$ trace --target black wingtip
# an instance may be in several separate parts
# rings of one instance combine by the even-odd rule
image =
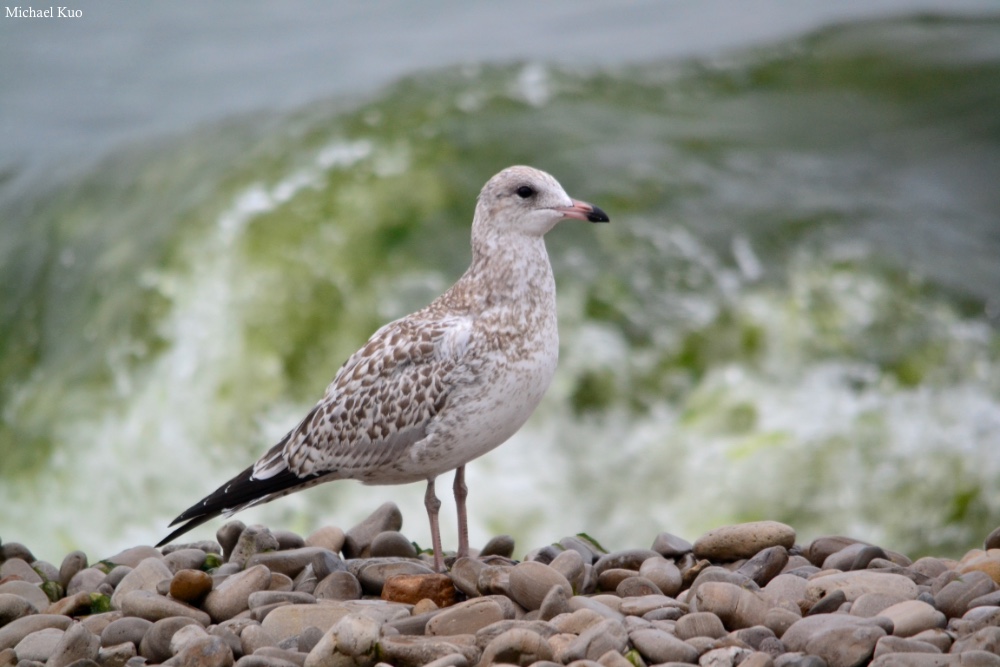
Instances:
[[[220,515],[222,513],[206,513],[206,514],[192,518],[172,532],[155,545],[157,549],[168,544],[178,537],[184,534],[198,526]],[[173,526],[182,519],[179,518],[169,525]]]
[[[593,210],[586,215],[589,222],[596,223],[605,223],[610,222],[610,218],[603,210],[596,206],[592,206]]]

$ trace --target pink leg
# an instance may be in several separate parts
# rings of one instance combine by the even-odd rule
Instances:
[[[464,480],[464,464],[456,469],[453,488],[455,497],[458,520],[458,531],[459,543],[457,557],[467,557],[469,553],[467,515],[465,502],[468,494],[468,489]]]
[[[442,549],[438,517],[441,501],[435,496],[435,478],[429,479],[425,495],[425,505],[430,522],[432,543],[434,553],[435,571],[439,572],[443,571],[443,566]]]

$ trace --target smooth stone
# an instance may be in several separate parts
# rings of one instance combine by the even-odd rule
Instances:
[[[175,632],[186,626],[197,623],[192,618],[178,616],[158,620],[146,632],[139,645],[139,654],[152,663],[161,663],[171,657],[171,640]]]
[[[866,593],[861,595],[853,601],[850,611],[850,615],[866,618],[877,616],[884,610],[908,599],[902,595],[881,593]]]
[[[604,619],[583,631],[568,647],[562,661],[569,663],[581,659],[596,660],[609,651],[623,652],[628,644],[629,637],[620,621],[608,619]]]
[[[16,619],[0,627],[0,650],[12,648],[30,634],[46,629],[66,630],[73,620],[63,615],[41,614],[34,614]]]
[[[480,570],[477,588],[480,594],[485,595],[498,594],[509,595],[510,584],[509,581],[510,573],[513,567],[505,565],[486,565]]]
[[[935,646],[941,653],[948,653],[953,642],[953,638],[946,630],[940,629],[932,629],[917,634],[907,639],[929,644]]]
[[[869,667],[1000,667],[1000,656],[978,651],[973,651],[960,655],[944,655],[911,653],[882,655],[871,662]]]
[[[711,566],[702,569],[695,579],[690,583],[689,589],[686,593],[688,600],[694,600],[697,596],[699,587],[705,583],[710,582],[720,582],[729,583],[748,590],[759,591],[759,587],[751,580],[744,575],[716,566]]]
[[[343,560],[335,553],[325,548],[308,546],[297,549],[254,554],[246,562],[247,569],[257,565],[263,565],[273,572],[280,573],[294,578],[308,565],[312,565],[317,578],[322,579],[330,573],[338,571],[345,571],[347,567]]]
[[[886,636],[886,630],[872,619],[863,619],[845,614],[824,614],[803,618],[791,626],[781,637],[782,642],[789,651],[801,651],[810,655],[816,655],[824,659],[830,667],[856,667],[871,659],[876,645],[880,638]]]
[[[454,604],[456,600],[456,590],[450,577],[445,574],[399,574],[390,577],[386,580],[381,592],[381,599],[390,601],[414,604],[426,599],[431,601],[438,607],[446,607]]]
[[[207,558],[206,552],[200,549],[192,548],[185,548],[173,551],[164,557],[163,561],[174,574],[183,570],[191,570],[200,571]]]
[[[806,615],[813,615],[827,613],[832,613],[838,611],[843,606],[846,601],[846,594],[841,590],[834,590],[829,594],[813,604]]]
[[[303,537],[297,533],[293,531],[282,529],[272,531],[272,533],[278,541],[279,546],[279,550],[288,550],[301,548],[305,546],[305,541]]]
[[[234,658],[231,648],[221,637],[207,636],[189,643],[174,657],[176,664],[183,667],[231,667],[234,663]]]
[[[31,551],[24,545],[17,542],[8,542],[0,545],[0,562],[11,559],[18,558],[29,563],[36,560]]]
[[[247,526],[240,520],[231,520],[222,525],[216,533],[216,539],[222,549],[223,561],[228,562],[231,558],[231,556],[241,535]]]
[[[143,590],[136,590],[128,593],[122,598],[120,610],[127,616],[135,616],[155,622],[167,618],[180,616],[189,618],[206,627],[211,621],[210,615],[197,608],[152,592]]]
[[[475,642],[477,646],[483,649],[498,636],[512,629],[519,629],[529,631],[548,639],[560,633],[553,624],[538,620],[517,620],[508,618],[486,626],[475,633]]]
[[[774,661],[772,657],[768,652],[757,651],[750,654],[739,663],[741,667],[774,667]]]
[[[253,654],[263,647],[276,647],[279,641],[259,624],[245,626],[238,634],[243,655],[248,655]]]
[[[548,641],[540,635],[525,629],[513,628],[499,635],[487,644],[482,654],[480,664],[485,665],[497,664],[530,665],[540,661],[553,659],[553,650]]]
[[[489,556],[499,556],[505,558],[512,558],[515,547],[515,541],[513,537],[509,535],[504,534],[492,537],[480,551],[479,556],[481,558]]]
[[[585,563],[590,564],[596,563],[599,558],[608,552],[593,540],[584,534],[579,534],[562,538],[559,542],[560,547],[565,550],[574,550],[581,554],[584,558]]]
[[[428,637],[400,636],[384,637],[378,642],[377,649],[380,660],[395,667],[421,667],[438,659],[457,654],[463,656],[470,665],[479,662],[481,651],[474,643],[474,637],[469,635],[458,635],[447,637]]]
[[[123,565],[117,565],[108,572],[107,573],[103,582],[101,583],[109,585],[113,590],[117,588],[128,574],[132,572],[133,568]]]
[[[253,524],[243,529],[239,536],[233,549],[227,560],[227,564],[234,564],[240,567],[249,567],[249,560],[255,556],[271,553],[278,553],[280,546],[276,538],[267,527],[259,524]]]
[[[615,594],[622,598],[629,597],[638,597],[648,595],[659,595],[663,593],[655,583],[643,576],[632,576],[622,581],[615,589]]]
[[[479,560],[471,558],[464,557],[456,559],[448,573],[457,589],[469,597],[475,597],[480,595],[479,584],[480,575],[483,569],[487,566]]]
[[[20,640],[14,648],[18,658],[19,662],[27,660],[45,662],[54,654],[55,649],[65,633],[65,630],[54,628],[47,628],[30,633]]]
[[[574,596],[569,599],[567,605],[571,612],[575,612],[584,609],[596,612],[603,617],[621,622],[624,618],[623,614],[594,598],[582,596]],[[620,598],[615,597],[615,599],[620,601]]]
[[[651,549],[666,558],[672,559],[680,557],[693,551],[693,545],[685,539],[668,532],[661,532],[654,540]]]
[[[83,551],[76,550],[71,552],[64,557],[61,563],[58,574],[58,581],[66,588],[74,576],[81,570],[88,568],[88,559],[86,555]]]
[[[565,577],[570,584],[573,591],[578,592],[582,590],[586,573],[586,563],[584,557],[578,550],[568,549],[559,554],[559,555],[548,565]]]
[[[173,574],[160,558],[146,558],[133,567],[120,581],[111,597],[111,606],[116,609],[122,609],[122,602],[125,596],[136,591],[146,591],[155,593],[160,582],[172,578]],[[132,550],[127,550],[121,554],[127,554]]]
[[[932,644],[911,639],[891,635],[880,638],[877,643],[873,654],[876,659],[883,655],[890,653],[928,653],[942,655],[941,650]]]
[[[834,569],[844,571],[851,571],[853,565],[862,551],[874,547],[870,544],[865,542],[858,541],[843,546],[843,548],[829,554],[819,565],[823,570],[829,570]],[[880,557],[885,557],[884,550]],[[877,546],[873,548],[878,549],[881,551]]]
[[[538,617],[542,620],[548,620],[554,618],[560,614],[569,612],[568,602],[571,596],[560,586],[553,586],[545,596],[538,611]]]
[[[136,645],[129,642],[100,648],[97,655],[96,663],[102,667],[124,667],[128,661],[138,655]]]
[[[432,568],[416,560],[399,560],[401,561],[377,562],[362,566],[357,577],[365,594],[380,596],[387,580],[391,577],[399,575],[425,575],[436,574]]]
[[[173,635],[170,640],[170,652],[174,655],[180,652],[184,647],[193,642],[198,641],[208,636],[208,634],[205,629],[197,625],[191,624],[178,629]]]
[[[680,608],[685,614],[688,610],[688,605],[682,603],[671,597],[664,595],[647,595],[642,597],[627,598],[622,600],[618,610],[622,614],[634,616],[644,616],[652,611],[666,607],[671,608]]]
[[[720,618],[713,613],[707,612],[694,612],[686,615],[679,619],[675,627],[675,633],[678,639],[684,640],[701,636],[715,639],[725,636],[727,632]]]
[[[983,549],[987,551],[993,549],[1000,549],[1000,527],[996,527],[985,539]]]
[[[774,521],[758,521],[717,528],[697,538],[693,546],[693,553],[697,558],[715,561],[732,561],[744,558],[750,558],[767,547],[780,546],[790,549],[794,544],[796,535],[794,529],[785,524]]]
[[[955,654],[970,651],[986,651],[996,654],[1000,654],[1000,627],[992,626],[988,626],[978,630],[972,634],[957,638],[952,645],[950,649],[950,653]]]
[[[402,515],[397,505],[392,502],[386,502],[361,522],[348,530],[341,550],[346,558],[362,558],[370,556],[370,548],[373,541],[378,534],[385,531],[399,531],[402,526]]]
[[[247,654],[236,661],[235,666],[238,667],[303,667],[295,663],[269,656],[259,655],[251,655]]]
[[[789,560],[788,550],[783,546],[772,546],[761,550],[739,567],[737,573],[744,575],[762,587],[766,586],[772,579],[780,574]]]
[[[332,572],[320,581],[312,593],[317,599],[348,600],[360,599],[362,595],[362,587],[357,578],[350,572],[344,571],[340,572]]]
[[[549,566],[533,561],[525,561],[513,567],[510,571],[509,576],[510,596],[515,602],[529,611],[539,609],[546,595],[553,586],[561,586],[570,597],[573,593],[570,583],[561,573]]]
[[[42,584],[44,580],[32,567],[28,562],[20,558],[13,558],[0,563],[0,579],[4,579],[8,577],[15,577],[20,580],[31,584]]]
[[[773,602],[787,601],[798,605],[799,601],[805,600],[808,583],[807,579],[790,574],[784,573],[777,576],[768,582],[761,591],[762,595]]]
[[[381,532],[375,536],[370,545],[370,553],[371,557],[392,557],[415,558],[419,556],[416,548],[413,544],[406,536],[399,532],[390,530]]]
[[[74,595],[81,592],[93,593],[97,591],[100,585],[106,581],[108,575],[101,570],[95,567],[87,567],[76,572],[71,578],[66,587],[66,595]]]
[[[739,664],[742,664],[745,659],[751,655],[753,651],[747,648],[736,646],[728,646],[708,650],[700,656],[698,660],[700,667],[734,667]]]
[[[100,636],[101,645],[106,647],[118,645],[126,642],[130,642],[138,647],[146,633],[153,627],[154,623],[146,619],[135,617],[125,617],[112,622],[105,627]]]
[[[312,595],[305,593],[290,591],[283,591],[263,590],[251,593],[248,599],[248,606],[252,609],[281,602],[301,604],[310,604],[316,602],[316,598]]]
[[[598,577],[597,584],[599,590],[607,592],[616,590],[619,585],[628,578],[639,575],[637,570],[633,570],[621,568],[610,568],[604,570]]]
[[[218,623],[233,617],[249,608],[249,596],[255,592],[267,590],[271,581],[271,572],[265,565],[252,565],[242,572],[230,576],[217,585],[205,598],[203,606],[214,622]]]
[[[80,623],[75,623],[65,630],[49,657],[46,667],[65,667],[79,660],[96,660],[101,647],[101,639]]]
[[[462,602],[442,610],[429,620],[425,629],[425,634],[431,636],[441,636],[465,634],[475,634],[481,629],[493,623],[504,620],[504,611],[496,601],[490,598],[479,597]]]
[[[43,590],[36,584],[21,580],[11,580],[0,585],[0,595],[16,595],[28,601],[36,610],[46,610],[50,604],[50,600]],[[0,619],[4,615],[0,610]]]
[[[428,663],[423,667],[470,667],[469,660],[463,655],[457,654],[443,656]],[[535,667],[540,667],[544,663],[540,662],[535,663]]]
[[[10,593],[0,593],[0,628],[18,619],[31,615],[39,613],[40,610],[28,600],[21,596]],[[45,608],[49,605],[46,597]]]
[[[725,582],[708,581],[698,587],[695,599],[697,611],[710,612],[718,616],[727,629],[733,630],[765,624],[766,616],[773,604],[759,593]]]
[[[309,627],[315,627],[324,632],[330,629],[335,623],[348,614],[357,613],[382,622],[410,616],[408,605],[378,600],[357,600],[343,601],[321,600],[315,604],[307,605],[292,604],[276,608],[263,619],[261,626],[279,641],[299,635]]]
[[[658,557],[660,554],[650,549],[627,549],[606,554],[600,557],[593,565],[594,575],[598,578],[605,570],[612,569],[619,569],[632,570],[638,572],[643,562],[650,558]]]
[[[290,591],[313,594],[319,582],[313,564],[309,563],[293,580],[286,575],[280,573],[272,572],[272,580],[268,590],[275,591]]]
[[[806,599],[813,604],[835,590],[842,590],[848,601],[854,601],[864,593],[879,593],[900,596],[906,599],[915,599],[919,592],[917,585],[910,579],[902,575],[865,570],[830,574],[815,577],[810,580],[806,590]]]
[[[135,569],[144,561],[150,559],[160,562],[163,560],[163,556],[158,550],[151,546],[145,545],[141,545],[126,549],[110,557],[103,559],[105,561],[117,565],[124,565]]]
[[[639,575],[651,581],[663,595],[674,596],[681,591],[682,578],[679,568],[671,561],[660,557],[645,559],[639,569]]]
[[[203,571],[194,569],[179,569],[170,581],[169,590],[170,596],[181,601],[192,604],[196,604],[212,591],[213,585],[213,578]]]
[[[335,553],[339,553],[343,546],[345,539],[344,531],[338,527],[330,526],[322,526],[305,538],[305,546],[325,548]]]
[[[890,619],[894,625],[893,635],[900,637],[909,637],[929,629],[945,627],[947,620],[944,614],[929,604],[918,600],[907,600],[893,605],[882,610],[878,615]]]
[[[934,594],[935,607],[950,618],[962,617],[968,610],[971,600],[993,592],[998,588],[987,574],[980,572],[970,572],[958,580],[949,582]]]
[[[92,633],[99,636],[103,633],[104,629],[113,622],[124,618],[123,612],[116,610],[90,614],[79,617],[80,622]]]
[[[965,574],[975,571],[983,572],[990,576],[994,583],[1000,583],[1000,551],[994,551],[994,554],[986,554],[961,563],[958,569],[958,573]]]
[[[867,544],[853,538],[842,536],[824,536],[815,539],[805,550],[805,555],[812,564],[817,567],[822,567],[828,557],[833,554],[851,545],[860,543]]]

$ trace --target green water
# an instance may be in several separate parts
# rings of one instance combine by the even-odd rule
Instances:
[[[73,179],[3,199],[0,256],[0,538],[25,542],[53,560],[70,547],[96,552],[162,537],[168,520],[254,459],[316,400],[342,361],[379,325],[429,302],[465,270],[473,200],[485,179],[508,164],[528,163],[552,172],[573,196],[600,204],[613,217],[611,226],[561,226],[548,240],[560,292],[561,362],[555,383],[532,422],[508,444],[469,467],[473,543],[499,531],[516,535],[521,551],[584,529],[610,547],[645,546],[661,529],[692,537],[722,523],[766,518],[790,522],[805,540],[822,533],[858,535],[910,553],[961,553],[1000,523],[1000,261],[1000,20],[915,19],[837,27],[795,42],[709,60],[578,70],[535,63],[445,69],[407,78],[367,99],[316,103],[291,114],[250,116],[125,148]],[[306,532],[326,522],[346,527],[388,498],[402,504],[409,537],[428,542],[420,487],[374,488],[339,482],[240,515]]]

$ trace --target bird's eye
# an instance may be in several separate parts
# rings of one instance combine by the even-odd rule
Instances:
[[[530,197],[535,194],[535,190],[527,185],[522,185],[516,189],[516,194],[523,199],[526,199]]]

